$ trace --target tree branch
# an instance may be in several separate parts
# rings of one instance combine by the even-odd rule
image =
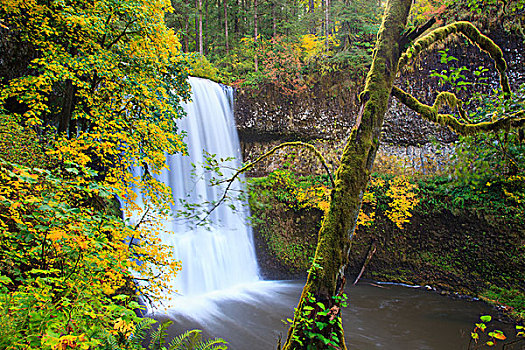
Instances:
[[[235,179],[245,172],[249,170],[266,158],[275,153],[277,150],[288,147],[302,147],[307,148],[313,151],[316,156],[320,161],[329,176],[332,186],[335,187],[335,182],[333,177],[329,169],[326,161],[322,154],[318,151],[316,147],[310,144],[298,141],[296,142],[288,142],[282,143],[260,156],[254,161],[246,165],[241,168],[231,177],[227,179],[220,182],[221,183],[228,183],[228,184],[222,196],[212,207],[206,214],[198,223],[197,225],[203,223],[218,206],[225,201],[228,192]]]
[[[408,44],[409,44],[413,41],[420,36],[433,25],[436,21],[435,17],[431,17],[426,23],[421,26],[419,26],[403,34],[400,39],[399,46],[401,50],[404,50]]]
[[[504,60],[502,50],[490,38],[482,34],[474,25],[469,22],[462,21],[456,22],[434,30],[414,42],[401,56],[399,62],[398,70],[402,68],[408,61],[411,57],[415,57],[423,51],[429,48],[434,43],[444,40],[453,34],[461,34],[474,44],[478,46],[481,50],[487,52],[494,61],[497,70],[500,76],[500,84],[504,93],[510,95],[510,88],[506,74],[507,66],[506,61]]]
[[[127,30],[133,23],[137,21],[137,19],[135,19],[130,22],[126,24],[126,26],[120,35],[112,42],[105,48],[108,49],[109,49],[119,41],[124,35],[129,34],[127,31]]]
[[[269,156],[275,153],[277,150],[288,147],[303,147],[309,149],[314,152],[315,156],[318,158],[329,176],[332,186],[335,187],[335,182],[333,177],[329,169],[326,161],[322,154],[318,151],[316,147],[310,144],[304,142],[298,141],[293,142],[288,142],[282,143],[276,146],[269,151],[260,156],[254,161],[246,165],[237,171],[240,173],[244,173]],[[239,176],[236,173],[235,176]]]
[[[461,113],[467,114],[461,109],[462,102],[453,93],[447,92],[440,92],[432,106],[422,103],[410,94],[395,86],[392,88],[392,95],[409,108],[416,112],[423,118],[430,121],[449,128],[456,133],[463,135],[470,135],[482,132],[493,131],[511,128],[519,129],[525,127],[525,111],[521,111],[490,122],[470,123],[466,122],[466,117],[462,117],[463,120],[459,120],[450,114],[439,114],[440,106],[447,105],[453,109],[458,109]]]

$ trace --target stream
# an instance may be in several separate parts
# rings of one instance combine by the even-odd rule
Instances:
[[[375,285],[363,282],[357,286],[346,287],[349,306],[343,310],[343,321],[348,349],[387,349],[392,350],[423,349],[467,349],[471,332],[480,315],[495,314],[495,310],[483,302],[441,296],[435,292],[397,285]],[[230,350],[261,350],[276,349],[278,336],[282,334],[284,344],[288,327],[281,321],[293,317],[293,309],[298,301],[304,281],[286,281],[278,282],[262,281],[234,289],[195,298],[181,298],[178,309],[169,309],[154,316],[157,320],[172,319],[175,323],[169,330],[170,339],[188,329],[203,329],[204,337],[220,337],[228,341]],[[497,327],[513,338],[514,332],[511,326],[494,321],[488,324],[490,330]],[[523,342],[518,345],[505,347],[506,350],[522,349]],[[492,348],[501,349],[501,345]]]

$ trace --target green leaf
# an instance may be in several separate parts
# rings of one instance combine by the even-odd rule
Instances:
[[[326,323],[322,322],[316,322],[316,324],[319,329],[319,330],[323,330],[327,325]]]
[[[0,275],[0,284],[11,284],[13,283],[11,279],[9,277]]]
[[[487,327],[486,326],[484,323],[476,323],[477,328],[478,328],[484,332]]]
[[[483,322],[490,322],[492,319],[493,318],[489,315],[484,315],[480,317],[480,320]]]
[[[489,333],[488,335],[493,338],[500,340],[504,340],[507,338],[501,330],[494,330],[494,331]]]

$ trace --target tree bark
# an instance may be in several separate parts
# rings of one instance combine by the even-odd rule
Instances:
[[[324,0],[325,7],[324,11],[325,17],[325,51],[327,51],[328,53],[329,47],[329,36],[330,32],[329,25],[329,7],[330,5],[329,0]]]
[[[189,24],[190,20],[189,16],[185,16],[184,32],[183,47],[184,52],[189,52]]]
[[[258,35],[258,27],[257,8],[257,0],[254,0],[254,37],[255,51],[254,60],[255,70],[257,73],[258,69],[258,57],[257,53]]]
[[[208,44],[210,39],[209,36],[210,35],[209,30],[209,1],[207,0],[205,0],[205,16],[204,20],[205,22],[204,41],[204,53],[207,54],[208,52]]]
[[[64,133],[69,131],[69,137],[76,137],[76,134],[72,136],[73,130],[71,130],[72,118],[74,107],[74,102],[76,91],[76,87],[72,83],[72,82],[69,78],[65,83],[65,88],[59,120],[58,133]]]
[[[198,43],[199,41],[198,51],[202,56],[203,54],[203,21],[202,4],[202,0],[197,0],[198,21]]]
[[[338,301],[335,297],[341,294],[344,286],[344,273],[348,260],[348,254],[363,196],[379,144],[380,133],[397,69],[401,49],[398,44],[405,27],[412,0],[389,0],[386,5],[383,21],[379,30],[373,62],[368,74],[364,90],[360,95],[361,107],[356,123],[345,146],[341,160],[341,164],[335,175],[335,186],[331,194],[331,204],[320,229],[318,243],[314,259],[296,311],[293,323],[288,333],[288,337],[283,349],[287,350],[312,348],[321,349],[335,348],[346,349],[342,325],[341,314],[338,310]],[[322,328],[312,329],[312,319],[327,325]],[[337,345],[326,345],[326,338]],[[331,318],[339,322],[329,323]]]
[[[240,0],[236,0],[236,6],[234,14],[234,33],[239,33],[239,26],[240,6],[241,8]],[[234,37],[236,37],[235,35]]]
[[[316,27],[314,16],[315,8],[315,4],[314,0],[309,0],[308,5],[308,13],[310,17],[309,23],[310,22],[309,27],[310,25],[309,33],[311,34],[315,34],[316,30],[315,25]]]
[[[197,11],[195,14],[194,19],[194,23],[195,41],[195,49],[193,50],[197,51],[199,46],[199,42],[198,37],[199,39],[198,30],[198,4],[199,0],[195,0],[195,11]]]
[[[276,36],[277,21],[276,16],[276,0],[273,0],[272,3],[272,14],[273,38],[277,37]]]
[[[225,0],[223,1],[224,7],[224,19],[225,35],[225,39],[226,53],[228,56],[229,52],[229,44],[228,25],[228,19],[227,4],[227,0]]]

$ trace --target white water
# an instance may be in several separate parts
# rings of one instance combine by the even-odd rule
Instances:
[[[178,309],[195,305],[192,301],[202,302],[204,295],[215,295],[225,290],[234,290],[241,285],[251,285],[259,279],[251,229],[246,223],[248,210],[241,201],[236,200],[232,203],[236,208],[235,212],[227,205],[220,205],[210,216],[212,223],[207,227],[197,227],[174,217],[163,222],[165,233],[161,234],[162,243],[173,246],[173,256],[182,262],[182,270],[171,282],[172,288],[178,291],[178,295],[166,295],[166,300],[162,303],[164,307]],[[216,155],[216,159],[232,157],[236,159],[219,165],[238,169],[241,160],[240,147],[233,116],[232,105],[232,89],[204,79],[190,78],[192,93],[192,102],[182,105],[188,115],[176,123],[180,129],[188,133],[185,142],[188,147],[189,156],[175,155],[168,155],[166,161],[169,169],[162,172],[157,178],[171,187],[173,198],[177,204],[181,197],[191,203],[200,203],[219,199],[223,193],[223,189],[209,185],[210,174],[205,175],[203,179],[197,182],[195,178],[190,175],[193,169],[191,164],[202,164],[205,160],[203,150]],[[222,168],[225,178],[232,174],[235,170]],[[172,209],[175,213],[181,206],[176,204]],[[232,186],[233,191],[240,189],[240,184]],[[137,204],[141,204],[142,198],[138,197]]]

